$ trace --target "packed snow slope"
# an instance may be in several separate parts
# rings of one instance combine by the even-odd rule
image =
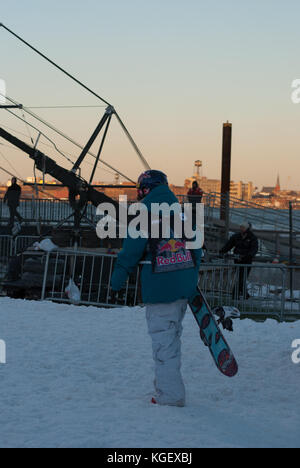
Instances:
[[[154,447],[158,448],[229,447],[300,447],[300,365],[293,364],[291,342],[300,338],[300,322],[292,324],[279,324],[270,320],[260,325],[249,320],[235,322],[234,334],[225,332],[236,355],[240,368],[239,375],[231,380],[221,375],[217,370],[209,353],[200,340],[197,326],[191,313],[187,314],[184,322],[183,349],[183,373],[187,389],[187,404],[186,408],[160,407],[150,404],[153,374],[151,344],[147,332],[144,308],[109,310],[0,298],[0,338],[6,342],[7,363],[0,366],[0,447]]]

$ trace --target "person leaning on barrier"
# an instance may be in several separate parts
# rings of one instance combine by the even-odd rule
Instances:
[[[9,187],[8,188],[4,198],[4,203],[7,203],[10,213],[9,229],[13,229],[15,219],[16,217],[21,224],[23,220],[17,209],[19,207],[21,194],[21,187],[17,184],[17,180],[14,176],[11,181],[11,186]]]
[[[251,224],[249,222],[245,222],[240,225],[240,232],[233,235],[225,245],[220,251],[220,255],[224,255],[231,250],[234,249],[235,261],[234,259],[235,264],[240,265],[251,265],[258,251],[258,240],[251,228]],[[246,299],[250,297],[246,289],[246,282],[251,270],[251,266],[247,267],[239,267],[238,284],[238,296],[242,295]],[[234,288],[233,297],[237,296],[236,295],[236,288]]]

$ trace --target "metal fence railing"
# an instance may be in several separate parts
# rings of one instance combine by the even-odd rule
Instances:
[[[199,286],[212,306],[221,305],[232,305],[238,307],[243,315],[274,317],[282,321],[291,316],[296,319],[300,319],[300,267],[288,267],[284,265],[260,264],[253,264],[250,271],[249,265],[220,264],[203,263],[200,269],[199,280]],[[142,264],[128,280],[126,286],[115,302],[111,302],[111,277],[117,256],[100,253],[64,251],[47,254],[41,299],[46,300],[51,300],[63,302],[70,302],[67,297],[65,291],[71,278],[80,290],[80,304],[103,306],[134,306],[141,303],[139,278]]]
[[[220,218],[220,208],[222,203],[228,202],[229,214],[228,224],[234,224],[238,225],[243,221],[250,221],[256,229],[267,229],[275,231],[287,230],[289,225],[289,210],[277,209],[260,205],[252,201],[239,199],[230,195],[229,199],[224,195],[214,192],[213,192],[203,194],[202,202],[205,206],[205,214],[206,222],[208,225],[212,224],[214,220]],[[300,210],[294,210],[293,215],[294,229],[300,231]],[[178,197],[182,203],[187,203],[192,198],[188,196],[178,196]]]
[[[262,264],[245,265],[223,264],[219,264],[202,264],[200,271],[200,276],[199,285],[212,306],[221,305],[226,305],[235,306],[245,315],[269,317],[275,317],[282,321],[288,316],[293,316],[300,319],[300,267],[289,267],[284,265]]]
[[[39,241],[40,237],[38,236],[27,236],[23,235],[25,236],[18,236],[14,239],[13,244],[13,254],[15,255],[21,253],[36,242]]]
[[[10,236],[0,236],[0,280],[4,278],[8,270],[9,259],[10,259],[13,254],[14,249],[13,238]]]
[[[254,263],[251,267],[217,260],[210,262],[202,263],[199,274],[199,285],[212,306],[219,305],[234,305],[245,315],[265,316],[275,317],[280,320],[284,320],[288,317],[300,318],[300,266],[288,266],[281,264]],[[52,253],[40,253],[41,259],[38,267],[40,278],[35,285],[39,289],[41,299],[65,302],[70,302],[65,291],[71,278],[80,290],[80,304],[102,306],[133,306],[141,303],[139,278],[142,265],[130,276],[124,289],[113,305],[111,298],[111,277],[116,259],[116,255],[109,255],[101,251],[93,251],[60,249]],[[35,237],[19,236],[15,239],[10,236],[0,236],[0,280],[4,278],[7,273],[11,257],[22,252],[39,238]],[[39,254],[29,251],[24,254],[25,260]],[[36,273],[35,267],[31,265],[29,271]]]
[[[266,208],[249,201],[245,201],[230,197],[228,226],[238,226],[241,222],[246,220],[251,221],[259,240],[259,253],[261,257],[273,258],[279,254],[283,261],[289,258],[289,215],[288,210],[278,210],[270,208]],[[27,224],[39,225],[39,223],[49,225],[56,225],[64,221],[66,225],[73,226],[74,222],[70,205],[67,200],[37,199],[21,199],[19,211]],[[215,223],[220,221],[220,207],[223,197],[217,193],[205,193],[202,200],[204,205],[205,225],[205,236],[211,250],[218,251],[223,245],[224,241],[219,225]],[[296,209],[293,213],[294,231],[293,235],[294,249],[294,255],[299,259],[300,253],[300,212]],[[96,214],[96,208],[89,203],[85,215],[81,222],[83,226],[95,226],[100,218]],[[9,221],[9,209],[0,198],[0,225],[7,225]],[[177,196],[182,203],[188,202],[191,197],[185,196]]]
[[[66,222],[66,224],[73,224],[73,217],[70,217],[72,215],[73,211],[68,201],[66,200],[38,199],[21,199],[18,210],[24,220],[28,223],[42,222],[44,224],[58,223],[69,218]],[[4,203],[3,199],[0,199],[0,224],[8,224],[10,216],[8,206]],[[86,211],[86,217],[93,222],[97,219],[96,214],[96,208],[90,204],[89,204]],[[85,220],[83,219],[81,224],[85,224]]]
[[[273,208],[267,208],[251,201],[243,200],[230,196],[228,201],[229,205],[229,223],[238,225],[241,221],[250,220],[256,229],[286,230],[289,223],[289,214],[288,210],[280,210]],[[68,200],[50,199],[21,199],[19,210],[22,217],[28,222],[35,222],[39,219],[46,223],[56,223],[62,221],[73,213]],[[224,202],[224,196],[219,193],[204,193],[202,200],[205,207],[205,217],[207,225],[212,225],[214,220],[220,218],[220,207],[223,200]],[[9,210],[2,197],[0,199],[0,223],[7,223],[9,219]],[[85,216],[94,222],[97,219],[96,214],[96,208],[89,203]],[[295,209],[293,213],[294,227],[295,231],[300,231],[300,211]],[[193,197],[178,194],[178,198],[181,203],[188,203]],[[198,203],[200,197],[195,197]],[[73,222],[72,217],[68,222]]]
[[[125,288],[112,304],[111,291],[111,278],[117,256],[101,253],[97,254],[90,252],[77,252],[64,250],[48,254],[46,258],[43,284],[41,296],[41,300],[49,300],[63,302],[71,302],[66,295],[66,289],[71,279],[79,289],[80,293],[80,304],[102,306],[133,306],[139,303],[139,269],[128,278]]]
[[[21,253],[36,241],[40,238],[36,236],[20,236],[16,237],[5,235],[7,236],[0,236],[0,281],[7,275],[10,260],[13,256]]]

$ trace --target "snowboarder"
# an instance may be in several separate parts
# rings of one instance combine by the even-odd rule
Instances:
[[[234,248],[234,254],[237,258],[234,259],[236,265],[251,265],[258,251],[258,240],[253,232],[251,223],[247,222],[243,222],[240,227],[240,232],[233,235],[220,251],[221,256]],[[242,296],[245,300],[250,297],[246,288],[246,282],[251,270],[251,266],[247,267],[239,267],[238,278],[238,296]],[[237,288],[235,287],[232,294],[234,299],[236,296]]]
[[[19,205],[20,201],[21,193],[21,187],[17,184],[17,180],[14,176],[11,181],[11,186],[9,187],[8,188],[4,198],[4,203],[7,203],[10,212],[10,216],[9,227],[12,230],[14,226],[15,218],[17,218],[20,224],[21,223],[23,222],[23,219],[19,213],[17,209]]]
[[[188,300],[197,290],[199,268],[201,261],[201,248],[190,251],[186,249],[184,239],[152,239],[142,238],[134,239],[129,236],[124,242],[123,249],[118,257],[111,281],[113,291],[116,292],[121,290],[130,274],[142,259],[146,261],[141,273],[141,281],[143,301],[146,305],[146,315],[149,333],[152,339],[153,355],[155,366],[155,393],[151,402],[160,405],[185,406],[185,388],[181,373],[181,346],[182,324],[187,308]],[[163,172],[150,170],[142,174],[138,181],[138,198],[147,208],[150,214],[152,205],[164,203],[171,205],[179,202],[169,188],[167,177]],[[176,258],[180,258],[181,262],[176,262]]]

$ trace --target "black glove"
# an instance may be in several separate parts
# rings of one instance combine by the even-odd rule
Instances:
[[[221,253],[220,252],[219,257],[225,261],[228,261],[229,257],[230,259],[230,254],[228,252],[224,252],[220,251]]]

